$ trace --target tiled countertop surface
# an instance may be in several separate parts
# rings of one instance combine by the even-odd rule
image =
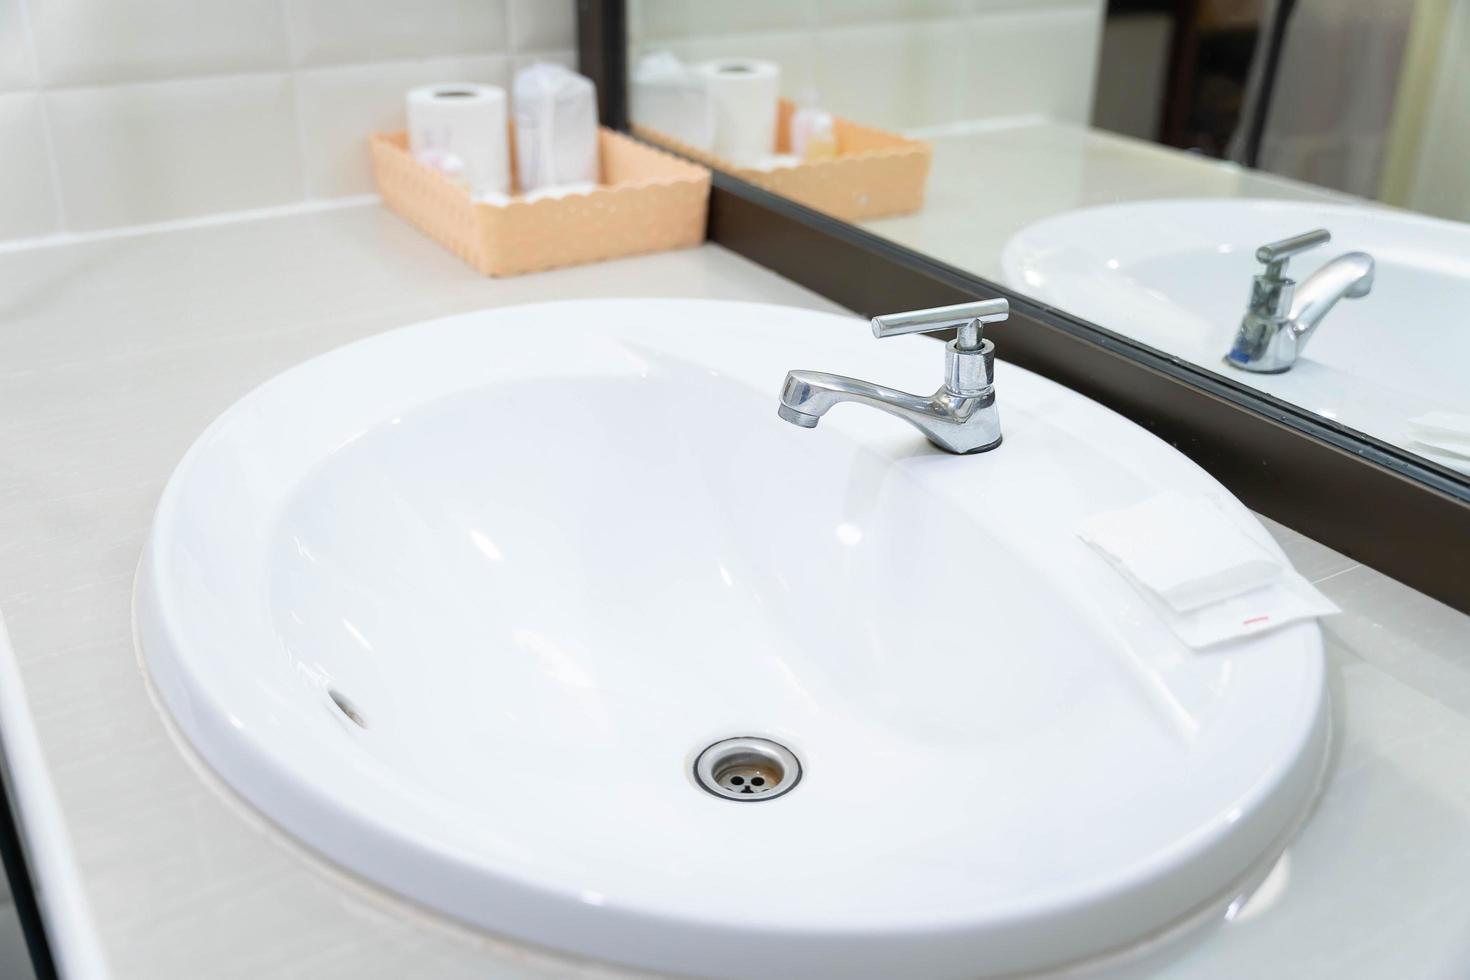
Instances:
[[[715,246],[507,280],[484,280],[376,206],[0,254],[0,601],[106,955],[118,978],[613,976],[617,972],[534,952],[460,928],[323,866],[232,796],[176,743],[150,695],[129,634],[130,585],[154,504],[173,465],[208,421],[256,384],[305,358],[394,326],[488,306],[584,296],[675,296],[759,300],[834,311],[832,304]],[[1470,619],[1268,521],[1297,566],[1345,609],[1326,624],[1338,741],[1325,796],[1264,893],[1237,916],[1161,957],[1154,975],[1173,978],[1449,976],[1470,960]]]

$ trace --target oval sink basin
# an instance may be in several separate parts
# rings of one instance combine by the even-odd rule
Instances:
[[[1008,283],[1030,296],[1381,439],[1470,471],[1470,460],[1443,458],[1412,439],[1408,420],[1435,410],[1470,414],[1470,385],[1465,382],[1464,365],[1470,362],[1470,332],[1463,311],[1470,307],[1470,229],[1466,225],[1370,206],[1310,204],[1263,200],[1197,200],[1181,199],[1110,205],[1063,213],[1028,226],[1007,242],[1002,261]],[[1373,254],[1377,267],[1371,295],[1338,303],[1325,318],[1292,368],[1280,375],[1252,374],[1222,365],[1249,298],[1252,277],[1261,269],[1254,256],[1257,246],[1315,228],[1330,229],[1332,242],[1291,259],[1287,274],[1301,282],[1332,257],[1354,250]]]
[[[813,366],[928,392],[942,369],[941,345],[917,336],[876,343],[858,319],[757,304],[626,300],[545,304],[452,317],[361,341],[290,370],[242,399],[201,435],[166,487],[139,573],[136,619],[147,666],[179,728],[220,776],[284,829],[355,873],[454,917],[520,940],[640,967],[714,977],[975,977],[1040,969],[1113,952],[1220,909],[1272,863],[1310,803],[1325,757],[1324,663],[1317,626],[1303,623],[1203,653],[1187,651],[1075,532],[1082,517],[1169,489],[1220,495],[1242,527],[1276,550],[1255,519],[1199,468],[1140,428],[1068,390],[1008,364],[997,368],[1004,446],[974,457],[944,455],[898,419],[841,405],[813,432],[779,421],[776,396],[786,369]]]

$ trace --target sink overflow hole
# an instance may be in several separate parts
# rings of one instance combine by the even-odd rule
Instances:
[[[754,802],[776,798],[794,788],[801,777],[801,765],[789,749],[771,740],[757,737],[736,737],[714,743],[703,750],[695,761],[694,774],[697,785],[713,795],[739,802]]]
[[[328,688],[329,697],[338,710],[348,719],[360,728],[367,728],[366,721],[351,700],[334,688]]]

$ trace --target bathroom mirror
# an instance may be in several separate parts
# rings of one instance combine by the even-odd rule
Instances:
[[[1108,350],[1183,368],[1194,384],[1382,462],[1461,501],[1470,498],[1470,228],[1470,2],[1446,0],[752,0],[736,3],[629,0],[626,8],[627,108],[634,133],[706,162],[733,180],[768,191],[1012,297],[1086,327]]]

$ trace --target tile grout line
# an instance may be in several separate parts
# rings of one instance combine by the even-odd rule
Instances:
[[[418,65],[439,61],[512,56],[513,52],[508,39],[504,50],[484,49],[441,52],[426,54],[405,54],[387,57],[365,58],[351,58],[347,60],[295,63],[295,56],[288,53],[289,64],[278,67],[242,68],[111,80],[75,82],[15,89],[14,91],[59,92],[112,89],[279,75],[288,75],[390,66]],[[529,47],[525,53],[544,52],[548,53],[575,52],[575,38],[571,45],[564,47]]]
[[[43,130],[46,140],[53,196],[57,205],[59,225],[51,234],[0,240],[0,254],[11,252],[162,231],[178,230],[204,225],[249,220],[320,208],[343,207],[375,202],[377,194],[334,195],[324,196],[312,194],[305,150],[306,142],[297,74],[378,66],[398,66],[456,57],[503,57],[509,66],[511,57],[508,46],[502,54],[466,55],[446,55],[353,62],[294,68],[182,76],[121,82],[39,88],[34,90],[44,114],[46,92],[89,89],[110,91],[138,86],[166,85],[171,83],[274,76],[284,76],[290,86],[296,156],[301,175],[301,196],[288,202],[251,209],[217,212],[157,222],[147,222],[71,232],[65,218],[58,161],[53,146],[49,119],[43,116]]]
[[[1034,7],[1021,3],[963,12],[905,18],[881,17],[851,19],[834,23],[822,20],[820,11],[813,7],[810,14],[801,18],[801,23],[789,22],[715,34],[697,32],[648,35],[637,38],[641,44],[702,43],[727,40],[732,35],[743,37],[800,34],[820,26],[828,36],[847,31],[892,31],[902,29],[950,28],[960,26],[972,26],[989,19],[1019,16],[1028,17],[1044,17],[1049,15],[1089,13],[1104,10],[1103,5],[1087,2],[1068,2],[1062,1]],[[810,19],[815,15],[816,24]]]
[[[312,201],[311,186],[306,150],[306,136],[301,105],[301,95],[298,83],[297,44],[293,34],[287,0],[276,0],[280,12],[286,52],[288,84],[290,88],[292,120],[296,146],[295,155],[298,165],[302,201]]]
[[[44,83],[41,61],[29,10],[30,0],[18,0],[19,19],[36,77],[36,96],[55,208],[56,232],[64,234],[69,229],[59,163],[49,109],[48,88]]]
[[[302,201],[310,202],[316,199],[311,191],[311,182],[306,151],[306,135],[301,104],[301,95],[296,72],[292,71],[287,75],[291,93],[291,109],[293,120],[293,130],[299,174]]]
[[[381,198],[375,193],[303,200],[251,209],[208,213],[193,217],[119,226],[75,232],[61,232],[50,235],[0,241],[0,255],[18,252],[135,237],[145,235],[232,224],[378,204]]]
[[[1364,567],[1361,563],[1354,563],[1347,567],[1317,579],[1312,580],[1312,584],[1316,586],[1350,572],[1360,569]]]

